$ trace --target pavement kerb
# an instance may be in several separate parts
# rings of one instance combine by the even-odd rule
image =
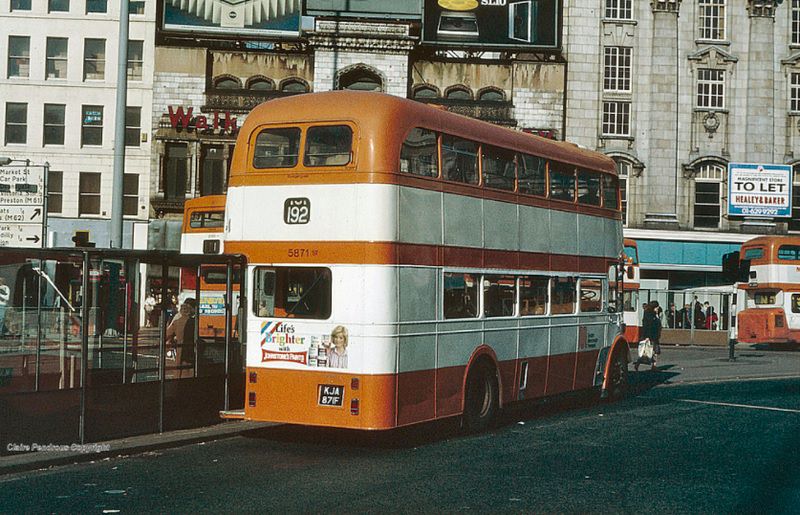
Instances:
[[[109,458],[132,454],[140,454],[145,452],[217,440],[236,436],[245,432],[276,425],[272,423],[245,421],[228,421],[210,426],[129,437],[108,441],[87,443],[86,446],[108,446],[108,450],[87,452],[71,451],[22,452],[0,457],[0,477],[6,474],[16,473],[81,462],[98,461]]]

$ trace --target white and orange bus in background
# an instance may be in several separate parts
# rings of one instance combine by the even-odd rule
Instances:
[[[800,236],[765,236],[752,239],[743,244],[740,253],[741,262],[745,269],[749,266],[747,281],[742,280],[738,285],[744,299],[744,309],[738,312],[736,318],[738,343],[780,344],[800,344]]]
[[[181,269],[180,282],[179,304],[184,302],[186,298],[197,298],[198,329],[198,335],[204,338],[223,338],[225,325],[225,296],[227,276],[226,267],[215,265],[208,265],[195,269]],[[210,195],[186,200],[184,206],[184,213],[181,237],[181,254],[218,254],[222,252],[226,195]],[[239,269],[235,268],[232,280],[234,297],[233,312],[237,313],[238,307],[240,273]],[[237,322],[234,315],[234,327]]]
[[[621,316],[609,307],[609,277],[615,278],[623,243],[618,185],[614,162],[602,154],[485,123],[408,100],[377,93],[338,91],[276,99],[252,110],[240,132],[233,158],[225,213],[224,252],[245,255],[248,260],[246,398],[244,419],[359,429],[388,429],[458,415],[469,430],[486,427],[500,408],[519,401],[597,387],[613,395],[621,394],[627,382],[628,345],[621,333]]]
[[[623,294],[623,320],[625,325],[625,329],[624,333],[625,337],[631,345],[637,345],[640,339],[641,323],[643,314],[639,296],[640,286],[640,268],[638,252],[638,246],[635,240],[628,238],[624,238],[624,271]]]

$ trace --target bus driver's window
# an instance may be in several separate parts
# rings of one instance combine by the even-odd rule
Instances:
[[[254,283],[255,287],[254,298],[254,307],[255,315],[261,317],[270,317],[274,316],[275,299],[275,282],[276,275],[275,271],[262,268],[257,268],[255,271]]]

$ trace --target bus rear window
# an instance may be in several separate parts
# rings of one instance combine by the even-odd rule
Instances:
[[[800,260],[800,246],[796,245],[781,245],[778,250],[778,260]]]
[[[217,211],[213,212],[192,212],[190,218],[190,228],[220,228],[224,226],[224,211]]]
[[[791,301],[791,309],[792,313],[800,313],[800,294],[796,293],[792,294]]]
[[[257,267],[254,272],[253,289],[253,297],[254,315],[261,317],[320,319],[329,319],[331,311],[331,271],[326,268],[286,267],[271,268],[265,267]]]
[[[754,247],[752,248],[746,248],[745,250],[743,259],[750,260],[756,259],[760,259],[764,257],[764,247]]]
[[[254,168],[262,169],[265,168],[287,168],[296,166],[298,158],[300,135],[301,132],[299,128],[279,128],[277,129],[266,129],[260,132],[256,139],[255,150],[253,162]]]
[[[343,125],[335,126],[318,126],[309,128],[307,132],[305,149],[304,162],[305,166],[340,166],[347,165],[351,161],[353,133],[350,127]]]

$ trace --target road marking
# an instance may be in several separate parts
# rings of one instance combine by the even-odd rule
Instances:
[[[688,399],[678,399],[678,401],[683,402],[723,406],[744,408],[765,410],[774,411],[794,413],[800,413],[800,410],[795,409],[779,408],[775,407],[759,406],[741,404],[718,402],[705,401]]]

